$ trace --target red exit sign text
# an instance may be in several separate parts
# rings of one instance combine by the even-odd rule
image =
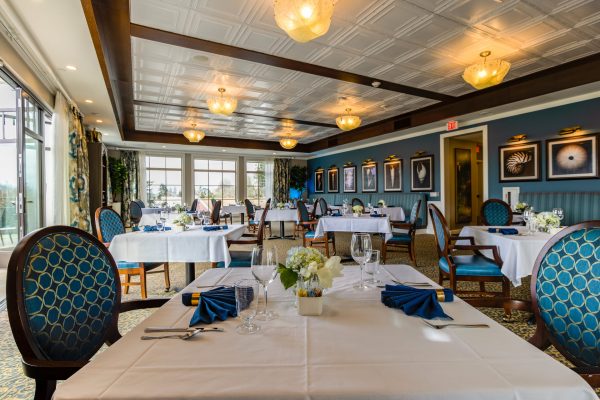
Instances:
[[[449,131],[455,130],[458,129],[458,121],[456,120],[449,120],[451,121],[447,121],[446,126],[446,130]]]

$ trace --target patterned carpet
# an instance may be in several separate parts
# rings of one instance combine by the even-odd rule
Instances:
[[[34,386],[33,381],[22,375],[20,356],[11,335],[6,310],[0,313],[0,379],[0,399],[29,399],[33,397]],[[417,269],[427,276],[437,281],[437,257],[432,235],[417,235]],[[148,291],[150,297],[170,297],[185,286],[183,264],[171,264],[171,277],[172,287],[170,292],[165,292],[162,274],[152,274],[148,276]],[[507,323],[502,322],[502,309],[481,308],[481,311],[502,324],[511,331],[524,339],[528,339],[534,333],[534,327],[526,324],[530,314],[516,311],[513,315],[513,322]],[[125,333],[148,316],[153,311],[136,311],[121,315],[119,323],[121,333]],[[273,246],[277,247],[280,260],[284,258],[287,251],[290,247],[301,245],[301,240],[275,240],[264,242],[268,246]],[[336,239],[338,255],[349,255],[350,234],[337,234]],[[520,287],[511,289],[513,297],[524,299],[529,299],[529,281],[525,281]],[[387,264],[411,263],[405,253],[388,253]],[[139,298],[139,288],[133,287],[128,295],[123,296],[125,300]],[[551,347],[547,352],[565,364],[570,364]],[[207,264],[197,264],[196,271],[198,276],[206,269],[211,267]],[[375,237],[374,242],[375,249],[380,247],[379,239]]]

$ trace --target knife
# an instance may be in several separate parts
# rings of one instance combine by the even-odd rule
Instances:
[[[204,332],[224,332],[224,329],[215,327],[211,328],[188,328],[168,327],[148,327],[144,329],[144,333],[165,332],[193,332],[197,330]]]

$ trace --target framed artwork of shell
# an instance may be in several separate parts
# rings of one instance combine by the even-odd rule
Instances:
[[[569,137],[547,140],[547,157],[548,161],[547,172],[547,180],[574,179],[580,179],[599,178],[598,148],[599,150],[598,134],[592,134],[583,136]]]
[[[434,164],[433,155],[423,156],[411,157],[410,161],[411,167],[411,191],[416,192],[430,192],[434,190],[434,179],[433,175],[434,171]]]
[[[540,142],[527,142],[529,143],[518,144],[499,147],[499,160],[500,182],[535,181],[541,180],[541,146]]]

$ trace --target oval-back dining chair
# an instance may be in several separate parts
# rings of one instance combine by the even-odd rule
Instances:
[[[382,240],[381,254],[383,263],[386,263],[387,251],[396,248],[402,250],[407,251],[412,262],[416,266],[415,236],[419,212],[421,204],[421,200],[414,202],[408,222],[390,221],[391,228],[405,230],[405,232],[394,232],[392,237],[388,241]]]
[[[318,221],[308,210],[305,204],[300,200],[296,202],[298,213],[298,225],[303,228],[303,247],[307,247],[307,243],[311,247],[324,247],[326,257],[330,256],[329,247],[330,242],[332,245],[334,255],[336,251],[335,236],[334,232],[327,232],[326,237],[315,237],[315,232]]]
[[[600,387],[600,220],[581,223],[564,229],[549,240],[540,253],[534,265],[531,283],[531,294],[537,327],[535,333],[529,341],[543,350],[551,344],[575,366],[574,370],[595,387]]]
[[[211,213],[211,223],[217,225],[220,223],[221,209],[221,200],[216,200],[212,199],[211,201],[213,201],[212,203],[213,209]]]
[[[117,264],[120,274],[124,276],[124,281],[120,283],[124,288],[125,294],[129,292],[129,287],[135,285],[141,287],[141,298],[147,298],[146,273],[164,273],[166,292],[170,289],[169,265],[167,262],[161,263],[142,263],[122,261],[118,260]],[[121,234],[125,233],[125,226],[119,215],[111,208],[107,207],[97,208],[95,215],[95,222],[98,239],[108,247],[115,236]],[[133,275],[140,275],[139,282],[134,282],[129,278]],[[161,266],[162,264],[164,269],[156,271],[155,269]]]
[[[351,201],[351,207],[358,205],[362,207],[363,207],[363,211],[364,209],[364,205],[363,201],[358,198],[353,198]]]
[[[488,199],[482,204],[481,211],[481,216],[483,224],[487,226],[508,226],[512,225],[513,215],[511,208],[507,203],[499,199]]]
[[[139,201],[135,200],[133,200],[130,204],[129,213],[130,211],[130,221],[136,226],[138,225],[142,217],[142,208]]]
[[[23,238],[15,248],[10,259],[7,274],[7,304],[10,326],[22,359],[24,374],[36,380],[35,399],[50,399],[55,389],[57,380],[65,380],[84,366],[105,342],[111,344],[120,338],[117,326],[119,312],[148,307],[156,307],[165,303],[167,299],[161,299],[121,303],[119,272],[116,263],[105,246],[90,234],[79,229],[65,226],[52,226],[35,231]]]

